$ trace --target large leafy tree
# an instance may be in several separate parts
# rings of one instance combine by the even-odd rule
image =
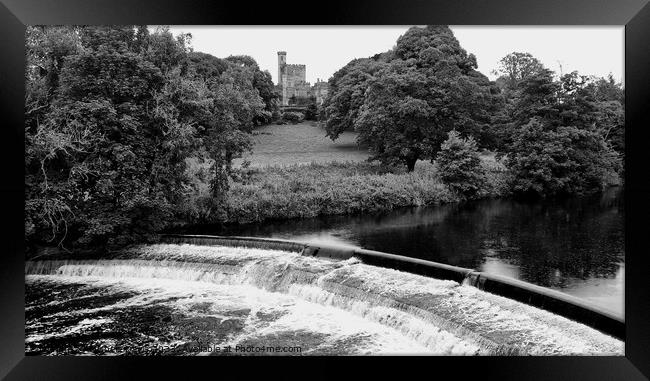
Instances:
[[[432,160],[451,129],[455,129],[465,134],[478,136],[485,130],[490,120],[489,109],[494,102],[495,89],[488,79],[476,70],[476,58],[462,48],[450,29],[445,26],[429,26],[424,28],[415,27],[399,38],[392,53],[393,59],[381,68],[369,82],[364,97],[364,102],[354,123],[360,142],[367,144],[373,153],[372,159],[391,164],[404,163],[409,171],[413,170],[417,160]]]
[[[325,125],[327,136],[333,140],[337,139],[342,132],[354,130],[354,123],[365,100],[365,93],[370,81],[379,70],[384,67],[385,61],[379,55],[372,58],[356,59],[352,61],[336,72],[328,81],[328,94],[321,107],[321,118],[325,120]]]
[[[558,119],[560,110],[558,108],[561,84],[555,81],[553,72],[542,67],[534,73],[517,79],[514,84],[503,87],[503,82],[501,83],[502,91],[499,96],[501,107],[496,109],[493,115],[490,129],[495,142],[494,147],[500,154],[505,153],[521,127],[529,122],[533,117],[552,123],[556,123]]]
[[[517,52],[513,52],[504,57],[498,62],[498,68],[493,72],[501,77],[496,81],[503,87],[510,90],[515,90],[521,82],[542,73],[545,69],[542,63],[536,58],[529,53]]]
[[[145,27],[106,27],[49,28],[28,28],[27,114],[25,143],[26,219],[26,237],[30,243],[108,247],[146,240],[154,233],[180,218],[184,220],[188,202],[201,186],[193,177],[197,171],[188,170],[188,159],[206,158],[212,176],[208,176],[210,199],[221,200],[225,196],[231,160],[248,147],[248,133],[265,106],[254,84],[254,71],[222,60],[200,60],[195,66],[189,47],[189,36],[174,36],[164,27],[152,33]],[[211,213],[210,208],[219,207],[218,202],[203,205]]]
[[[192,197],[199,205],[189,210],[191,219],[197,222],[218,220],[222,215],[222,209],[228,189],[228,178],[232,173],[232,160],[251,148],[250,134],[254,126],[270,117],[270,113],[265,110],[266,107],[275,107],[272,94],[268,99],[272,106],[269,106],[261,95],[259,77],[263,72],[259,71],[254,60],[247,56],[232,56],[226,59],[220,59],[208,54],[198,52],[189,54],[190,65],[189,74],[196,81],[204,83],[209,103],[206,116],[198,125],[198,135],[202,141],[201,149],[192,160],[194,170],[199,173],[209,173],[195,185],[199,189],[209,187],[210,191],[202,197]]]
[[[152,63],[160,69],[163,74],[166,74],[173,70],[179,69],[185,75],[189,62],[188,54],[191,50],[191,42],[192,36],[188,33],[184,33],[174,37],[167,26],[163,26],[157,28],[154,34],[149,34],[147,26],[142,26],[137,29],[135,38],[133,43],[135,51],[140,51],[146,60]]]
[[[213,101],[212,115],[202,134],[206,149],[214,164],[213,197],[217,200],[223,201],[227,187],[227,177],[231,172],[231,161],[251,147],[249,137],[257,117],[263,112],[265,105],[258,92],[253,86],[253,72],[237,66],[230,66],[221,76],[210,83],[209,87]]]
[[[39,123],[43,122],[43,118],[49,109],[51,101],[55,94],[59,81],[59,76],[68,56],[75,54],[81,49],[81,41],[74,27],[60,26],[51,27],[37,26],[27,28],[26,35],[26,93],[25,106],[26,128],[32,132]]]
[[[280,96],[272,80],[271,74],[267,71],[262,71],[257,63],[251,56],[240,55],[236,56],[230,56],[225,59],[233,64],[247,69],[252,72],[252,86],[256,89],[264,104],[264,109],[256,115],[254,119],[257,124],[263,124],[271,122],[273,113],[278,111],[279,107],[279,100]]]
[[[164,89],[165,77],[160,67],[137,51],[135,27],[85,27],[78,31],[83,49],[68,57],[60,75],[60,83],[45,122],[34,134],[34,161],[28,167],[38,164],[40,168],[34,195],[28,201],[28,210],[39,209],[49,218],[39,219],[51,225],[55,233],[62,229],[62,240],[67,238],[73,242],[92,245],[119,244],[146,238],[152,232],[162,228],[164,222],[170,219],[182,180],[179,149],[187,143],[187,137],[194,132],[175,117],[161,117],[159,95]],[[51,204],[58,206],[52,212]]]
[[[551,70],[545,69],[539,73],[520,82],[518,86],[518,91],[513,103],[511,115],[511,122],[516,126],[520,126],[528,122],[530,119],[535,117],[544,121],[549,124],[556,124],[559,119],[559,96],[561,89],[561,84],[554,80],[554,74]]]
[[[214,78],[217,78],[230,67],[230,63],[224,59],[218,58],[206,53],[200,52],[191,52],[187,54],[192,67],[194,75],[207,81]]]
[[[520,129],[510,148],[507,163],[514,175],[512,188],[515,193],[532,196],[557,196],[586,193],[601,189],[614,179],[620,169],[620,161],[618,155],[609,146],[601,135],[595,131],[569,126],[562,126],[551,129],[535,117]]]
[[[490,148],[494,149],[499,152],[504,152],[508,144],[512,143],[512,139],[517,127],[528,122],[532,115],[528,115],[531,111],[531,105],[538,103],[541,105],[550,101],[555,102],[555,97],[558,85],[553,82],[553,72],[545,68],[539,60],[527,52],[513,52],[504,57],[499,61],[497,69],[492,72],[499,76],[495,82],[501,91],[498,97],[500,105],[492,110],[492,122],[489,128],[491,140]]]
[[[616,82],[610,74],[607,78],[593,78],[584,86],[584,91],[589,93],[595,103],[596,113],[596,127],[608,143],[623,157],[625,148],[624,127],[625,127],[624,108],[624,90],[621,84]]]
[[[369,146],[373,153],[373,159],[377,159],[386,164],[395,164],[406,165],[409,171],[413,170],[417,159],[433,157],[435,144],[441,141],[442,137],[445,132],[443,128],[434,128],[435,109],[426,100],[430,88],[427,76],[402,61],[395,61],[379,74],[379,78],[374,80],[367,91],[367,97],[359,112],[359,116],[355,120],[355,129],[359,134],[358,139],[360,143]],[[446,123],[443,118],[439,123]]]
[[[543,196],[553,196],[585,193],[599,190],[608,184],[616,182],[616,177],[621,168],[619,155],[613,149],[603,133],[602,123],[608,123],[602,116],[602,103],[596,98],[590,79],[575,72],[564,75],[556,80],[551,70],[543,69],[536,74],[519,82],[512,103],[511,118],[505,126],[507,137],[504,151],[508,153],[507,163],[514,175],[513,192],[520,194]]]
[[[83,28],[78,31],[83,48],[75,54],[66,57],[66,63],[61,70],[56,96],[43,124],[39,124],[33,136],[29,137],[27,172],[38,176],[28,189],[26,208],[29,215],[41,214],[42,218],[31,219],[31,223],[50,225],[54,236],[63,228],[63,236],[99,244],[106,243],[106,237],[135,221],[133,216],[140,214],[137,210],[161,202],[161,198],[147,198],[147,158],[152,151],[145,148],[151,146],[145,137],[155,132],[147,130],[144,105],[162,84],[162,75],[158,69],[130,49],[135,32],[130,27],[116,28]]]

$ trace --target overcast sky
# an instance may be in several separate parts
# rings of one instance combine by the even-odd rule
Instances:
[[[263,70],[268,70],[277,84],[277,51],[287,51],[287,64],[307,64],[307,81],[313,83],[319,78],[326,80],[336,71],[353,59],[367,57],[391,49],[400,35],[404,34],[409,26],[285,26],[176,26],[171,28],[173,33],[188,32],[193,35],[192,44],[194,50],[204,52],[222,58],[232,55],[251,55]],[[450,26],[462,47],[477,57],[479,71],[494,79],[492,72],[501,58],[512,52],[528,52],[540,60],[546,67],[559,73],[561,66],[564,73],[576,70],[585,75],[607,76],[611,72],[617,81],[623,81],[624,55],[624,26],[570,27],[468,26]]]

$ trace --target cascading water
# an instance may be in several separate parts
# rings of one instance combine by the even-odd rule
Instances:
[[[284,348],[281,353],[290,354],[300,348],[300,354],[331,354],[386,353],[563,355],[577,354],[623,355],[623,342],[586,326],[548,312],[462,284],[366,265],[355,259],[332,261],[281,251],[231,247],[161,244],[135,248],[112,259],[26,262],[27,278],[27,353],[55,354],[62,353],[128,354],[137,353],[173,354],[217,354],[214,348]]]

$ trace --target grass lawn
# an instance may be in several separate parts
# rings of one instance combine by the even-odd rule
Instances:
[[[356,133],[348,131],[341,134],[337,140],[333,141],[325,136],[326,131],[315,122],[306,121],[298,124],[277,125],[273,124],[260,127],[254,130],[252,139],[253,143],[253,152],[245,154],[243,158],[235,159],[233,163],[235,167],[239,167],[245,160],[250,161],[250,167],[255,168],[275,166],[302,165],[315,163],[320,164],[338,162],[361,162],[366,160],[370,155],[367,149],[360,147],[356,144]],[[495,162],[494,154],[490,152],[485,152],[480,154],[484,161]],[[427,162],[419,160],[417,166]]]
[[[240,166],[245,159],[251,162],[250,167],[282,166],[300,164],[336,162],[358,162],[366,160],[369,156],[368,150],[356,146],[356,132],[343,132],[335,142],[325,136],[325,130],[314,122],[306,122],[298,124],[277,125],[273,124],[260,127],[254,130],[254,134],[252,138],[254,145],[252,154],[247,154],[242,158],[234,161],[234,166]]]

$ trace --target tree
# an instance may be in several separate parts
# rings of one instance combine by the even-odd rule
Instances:
[[[257,63],[252,57],[243,55],[237,56],[230,56],[225,59],[218,58],[206,53],[197,52],[193,52],[188,55],[193,71],[193,75],[200,77],[211,83],[219,83],[222,79],[222,75],[230,70],[230,73],[238,73],[240,84],[245,83],[255,89],[264,104],[264,108],[255,116],[254,121],[256,124],[267,123],[271,121],[271,115],[279,109],[279,95],[272,81],[271,74],[267,71],[261,71]]]
[[[596,78],[590,81],[585,87],[585,91],[589,92],[594,99],[596,110],[596,125],[601,134],[621,156],[624,157],[625,151],[625,131],[624,90],[621,84],[616,82],[611,74],[606,78]]]
[[[326,135],[335,141],[343,131],[350,130],[354,130],[354,122],[358,115],[365,98],[365,93],[370,81],[378,70],[382,67],[383,61],[378,57],[373,58],[355,59],[336,72],[328,82],[328,94],[321,107],[322,111],[322,117],[325,121]]]
[[[251,148],[249,136],[255,123],[255,119],[264,110],[264,104],[257,91],[252,84],[253,73],[247,69],[236,66],[231,66],[217,79],[209,85],[213,102],[212,114],[202,134],[207,151],[214,163],[215,182],[213,188],[214,198],[223,200],[227,186],[227,177],[231,171],[232,160]]]
[[[253,75],[252,84],[254,88],[258,91],[259,95],[264,103],[264,110],[255,119],[256,124],[265,124],[271,122],[273,113],[279,110],[279,102],[280,96],[272,80],[271,74],[267,71],[261,71],[257,63],[252,57],[243,55],[237,56],[229,56],[226,60],[235,65],[246,68],[252,71]]]
[[[528,123],[533,118],[537,118],[547,124],[557,124],[559,117],[559,96],[561,89],[561,84],[555,81],[553,77],[554,73],[551,70],[545,69],[539,73],[522,81],[519,85],[519,90],[515,98],[512,116],[512,121],[518,126]]]
[[[515,193],[530,196],[557,196],[587,193],[600,190],[615,178],[620,168],[620,160],[616,152],[611,149],[600,134],[592,130],[581,129],[571,126],[562,126],[551,130],[536,118],[534,118],[520,129],[509,151],[506,163],[514,175],[512,188]]]
[[[527,124],[534,117],[548,125],[557,126],[560,111],[559,109],[561,85],[554,80],[554,72],[542,68],[538,72],[518,81],[515,89],[505,90],[501,94],[502,107],[493,114],[491,127],[496,141],[495,147],[500,155],[506,152],[523,125]]]
[[[251,148],[250,135],[253,127],[261,122],[269,122],[272,114],[267,109],[277,107],[274,90],[268,88],[272,84],[269,73],[259,71],[257,63],[249,56],[232,56],[225,59],[220,59],[205,53],[194,52],[189,54],[190,64],[190,75],[205,81],[211,106],[208,115],[199,128],[199,135],[203,142],[203,153],[192,159],[192,166],[201,168],[195,172],[208,172],[205,181],[209,183],[210,195],[208,200],[196,199],[204,210],[193,210],[189,212],[194,216],[199,216],[204,221],[216,222],[222,217],[223,207],[228,189],[228,178],[233,174],[232,161]],[[266,100],[270,103],[265,103],[263,95],[268,94]],[[199,182],[198,187],[203,187],[203,182]],[[260,76],[265,78],[261,83]]]
[[[575,126],[579,128],[597,131],[620,155],[624,155],[624,92],[620,84],[616,84],[611,75],[608,79],[583,76],[574,71],[560,78],[561,90],[559,94],[560,124]]]
[[[550,102],[555,102],[557,89],[553,79],[553,72],[546,69],[540,61],[529,53],[513,52],[499,60],[498,68],[492,72],[499,76],[495,82],[500,90],[498,97],[498,104],[491,110],[492,116],[492,121],[488,127],[490,140],[488,146],[501,154],[512,141],[513,135],[520,126],[528,122],[532,116],[530,108],[538,102],[542,104]]]
[[[529,54],[513,53],[501,60],[504,107],[494,118],[496,127],[499,132],[501,149],[507,156],[506,162],[514,176],[513,189],[514,193],[546,197],[586,193],[599,190],[608,184],[616,182],[617,173],[621,170],[621,160],[608,138],[608,132],[619,130],[618,125],[622,125],[622,97],[614,83],[581,75],[574,71],[556,79],[553,72],[543,67],[540,62]]]
[[[176,68],[180,68],[181,74],[185,74],[189,63],[188,56],[192,37],[190,33],[180,34],[176,37],[173,36],[168,27],[163,26],[157,28],[156,32],[150,36],[148,33],[138,31],[135,39],[136,51],[139,46],[143,49],[144,58],[160,69],[163,75]]]
[[[218,77],[230,67],[230,63],[223,59],[218,58],[206,53],[200,52],[189,52],[188,56],[193,72],[192,74],[203,79],[208,82]]]
[[[367,91],[367,97],[359,112],[359,116],[355,120],[355,130],[359,133],[358,142],[369,146],[373,154],[372,159],[380,161],[385,164],[406,164],[408,171],[413,171],[416,161],[421,158],[433,158],[435,143],[441,140],[442,129],[433,128],[431,119],[435,111],[424,98],[411,93],[408,89],[418,89],[425,91],[429,88],[426,77],[413,68],[401,62],[395,62],[388,67],[389,71],[380,73],[379,78],[373,81]]]
[[[146,105],[162,84],[163,78],[159,69],[131,50],[134,34],[131,27],[86,27],[78,31],[84,48],[69,56],[61,70],[57,95],[43,125],[39,125],[30,142],[30,161],[26,169],[32,176],[28,190],[26,208],[36,229],[51,227],[53,238],[61,232],[62,240],[69,238],[79,243],[110,244],[117,237],[124,238],[127,230],[129,235],[138,236],[148,230],[141,225],[155,224],[168,212],[169,201],[165,197],[166,190],[157,183],[152,190],[152,166],[159,147],[151,141],[157,136],[156,126],[148,123]]]
[[[471,137],[465,139],[461,138],[457,131],[453,130],[448,133],[448,138],[442,143],[441,148],[436,157],[436,162],[443,182],[449,186],[451,190],[467,198],[472,198],[478,195],[485,183],[485,174],[481,162],[477,147],[476,141]]]
[[[36,127],[43,119],[48,110],[51,101],[58,86],[60,73],[68,56],[75,54],[82,48],[80,38],[73,27],[63,26],[49,27],[37,26],[27,28],[26,33],[26,90],[25,109],[26,127],[33,132]]]
[[[359,142],[369,146],[373,155],[370,159],[389,164],[403,163],[411,172],[419,159],[432,160],[451,129],[456,129],[470,135],[479,135],[489,124],[490,114],[486,112],[485,106],[492,103],[493,92],[489,80],[476,70],[476,58],[462,49],[448,26],[430,26],[425,28],[413,27],[399,38],[393,53],[394,59],[381,67],[369,81],[362,106],[354,123]]]
[[[542,73],[545,69],[542,63],[536,58],[529,53],[513,52],[502,58],[499,62],[498,68],[493,73],[501,75],[497,82],[502,84],[506,89],[513,90],[517,88],[519,83]]]
[[[28,32],[27,112],[25,141],[26,239],[32,244],[54,244],[69,246],[111,247],[148,240],[153,234],[188,214],[207,216],[218,215],[219,203],[225,196],[232,161],[249,146],[249,133],[264,105],[254,84],[254,73],[250,69],[206,56],[191,56],[188,36],[174,36],[163,27],[150,35],[145,27],[122,26],[60,28],[54,27],[29,27]],[[188,200],[192,202],[203,185],[193,175],[210,181],[211,201],[197,203],[204,211],[188,210]],[[194,159],[205,162],[212,176],[187,166]]]

